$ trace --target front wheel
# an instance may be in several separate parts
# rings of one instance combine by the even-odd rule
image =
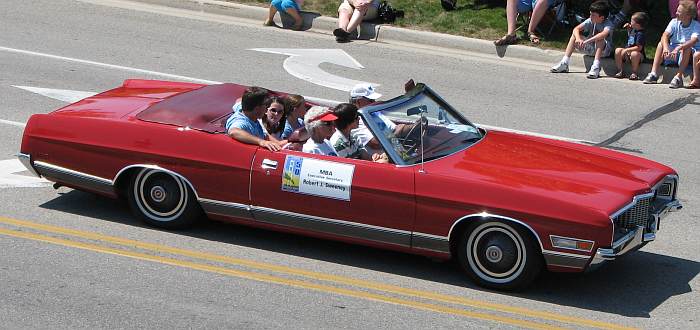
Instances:
[[[538,246],[527,232],[518,226],[495,221],[473,223],[461,236],[458,244],[457,255],[460,266],[470,277],[480,285],[484,287],[501,290],[511,290],[521,288],[529,284],[537,277],[543,266],[542,256]]]
[[[192,191],[183,178],[171,173],[156,169],[144,168],[131,178],[129,188],[129,203],[133,212],[148,224],[159,227],[171,229],[176,229],[188,227],[194,224],[201,215],[201,210]]]

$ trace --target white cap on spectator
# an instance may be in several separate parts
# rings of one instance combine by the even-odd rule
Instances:
[[[383,95],[376,92],[373,85],[369,83],[361,83],[355,85],[350,92],[350,97],[353,98],[360,97],[364,97],[370,99],[375,100],[381,97]]]

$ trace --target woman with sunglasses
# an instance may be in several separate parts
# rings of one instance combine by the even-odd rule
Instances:
[[[287,115],[285,109],[285,104],[282,98],[277,96],[271,96],[265,101],[266,110],[263,116],[260,120],[263,127],[268,135],[272,136],[278,140],[283,140],[287,138],[283,133],[284,133]]]

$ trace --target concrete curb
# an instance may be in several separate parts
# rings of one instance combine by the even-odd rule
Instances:
[[[558,50],[550,50],[520,45],[516,45],[497,47],[490,41],[425,31],[413,30],[384,24],[362,23],[358,39],[390,43],[395,42],[443,48],[458,51],[477,53],[483,56],[491,56],[495,59],[500,58],[508,58],[541,64],[544,70],[557,63],[562,57],[564,53]],[[241,4],[229,1],[213,0],[183,0],[192,3],[224,7],[231,10],[232,15],[240,18],[263,21],[268,13],[268,8]],[[311,30],[315,32],[327,34],[332,38],[332,32],[337,26],[337,19],[312,12],[301,12],[304,19],[304,30]],[[575,52],[571,59],[570,70],[576,72],[585,72],[590,68],[593,58]],[[601,60],[602,74],[612,76],[617,72],[615,64],[611,58]],[[286,27],[291,26],[291,17],[286,18],[281,15],[276,15],[275,22],[280,26]],[[661,73],[664,82],[669,82],[672,77],[674,68],[663,68]],[[643,62],[640,66],[639,73],[640,79],[644,78],[651,69],[651,65]],[[624,68],[629,71],[629,63]]]

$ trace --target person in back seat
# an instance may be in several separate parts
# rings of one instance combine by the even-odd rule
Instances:
[[[368,160],[385,163],[389,161],[385,153],[375,153],[371,156],[362,144],[358,137],[353,131],[358,128],[360,120],[357,107],[355,105],[347,103],[342,103],[335,107],[334,113],[338,118],[335,122],[336,128],[336,132],[331,136],[330,141],[332,145],[340,157]]]
[[[328,140],[332,136],[335,131],[334,121],[338,118],[337,117],[330,108],[319,106],[314,106],[308,110],[304,118],[305,127],[308,132],[310,137],[303,146],[302,151],[309,153],[333,156],[339,156]]]
[[[229,136],[243,143],[255,145],[266,148],[272,151],[277,151],[281,149],[280,142],[266,134],[259,120],[266,111],[265,100],[270,92],[266,89],[258,87],[250,87],[243,93],[241,104],[241,111],[234,111],[230,118],[226,121],[226,128]]]

